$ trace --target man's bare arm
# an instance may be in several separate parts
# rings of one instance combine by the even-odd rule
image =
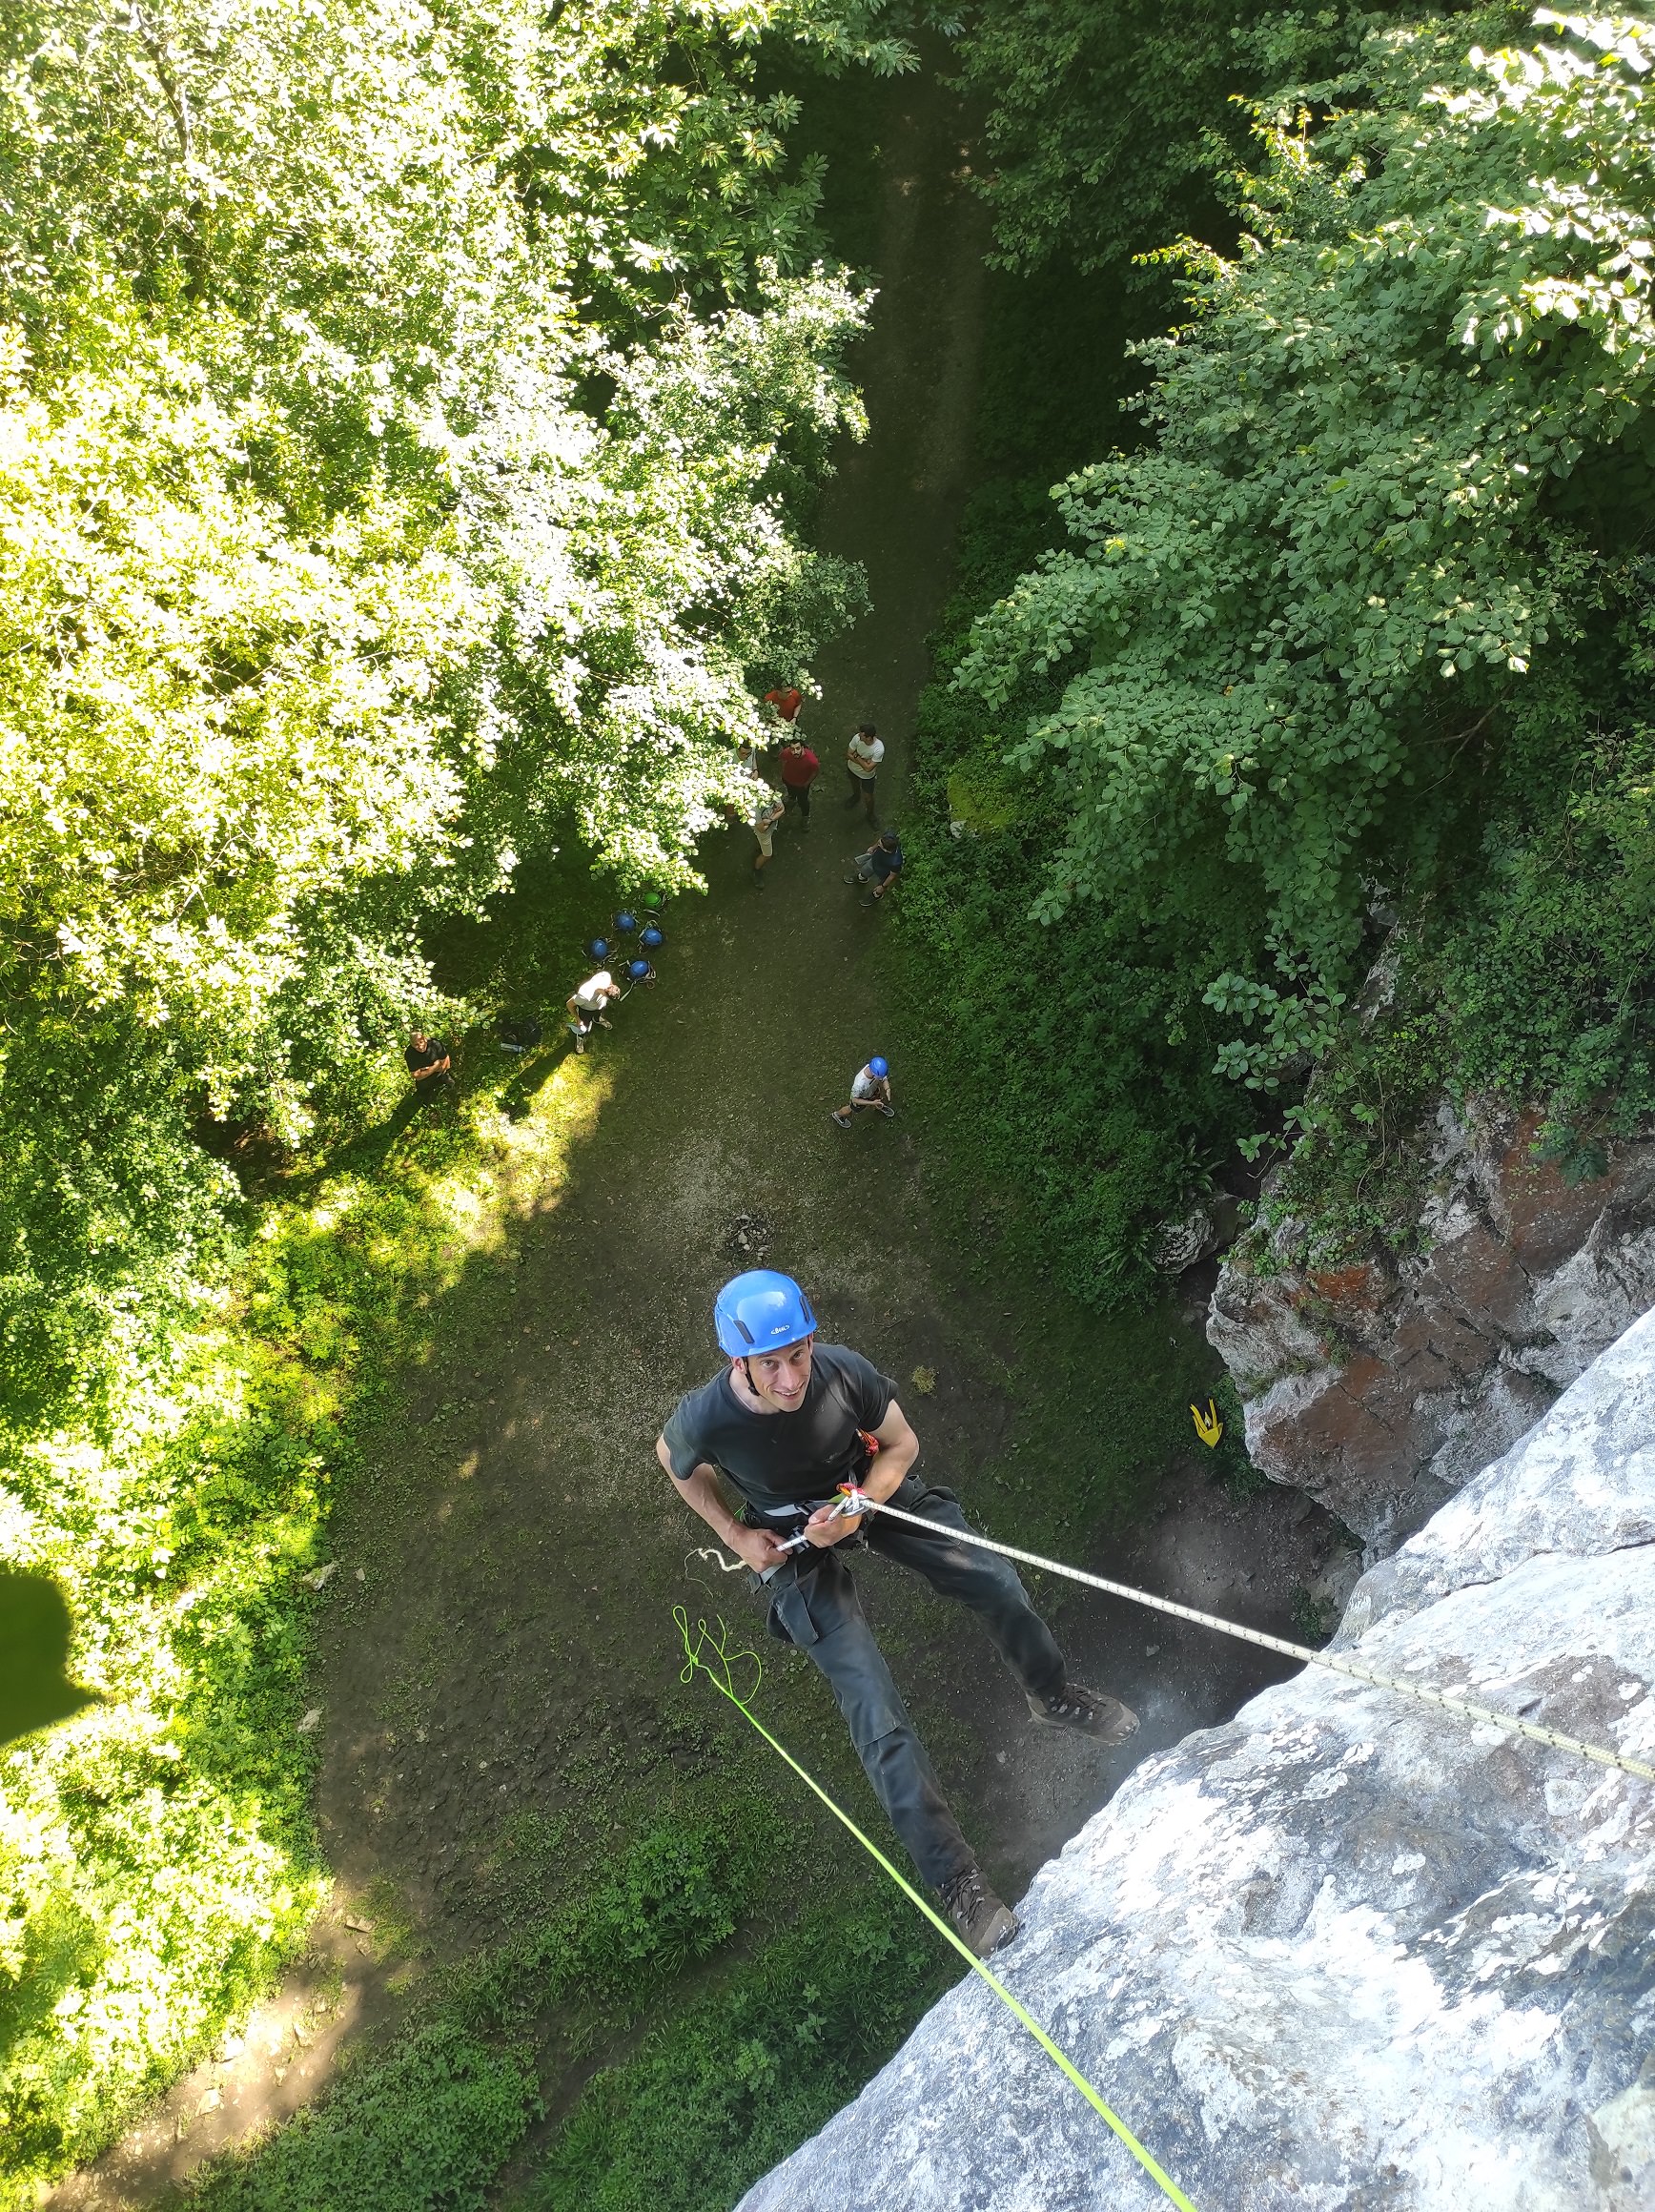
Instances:
[[[882,1444],[862,1485],[870,1497],[882,1501],[892,1496],[918,1457],[920,1441],[894,1400],[875,1434]],[[809,1541],[814,1547],[825,1547],[857,1532],[865,1516],[857,1515],[828,1520],[829,1508],[822,1508],[807,1525]]]
[[[766,1530],[750,1528],[735,1519],[725,1503],[715,1468],[708,1463],[699,1463],[686,1481],[673,1474],[670,1456],[663,1436],[657,1440],[656,1456],[679,1493],[720,1541],[758,1573],[777,1565],[787,1556],[778,1540]]]

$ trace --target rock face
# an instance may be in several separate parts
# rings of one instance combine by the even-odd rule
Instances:
[[[1461,1121],[1445,1103],[1437,1114],[1424,1256],[1325,1269],[1263,1268],[1236,1254],[1225,1261],[1211,1305],[1207,1331],[1246,1401],[1246,1441],[1255,1464],[1274,1480],[1303,1488],[1363,1538],[1371,1560],[1394,1549],[1469,1478],[1531,1427],[1558,1394],[1655,1301],[1655,1141],[1614,1146],[1605,1176],[1572,1188],[1530,1155],[1537,1115],[1520,1116],[1481,1102]],[[1283,1223],[1273,1239],[1271,1259],[1292,1246],[1295,1224]]]
[[[1021,1935],[995,1968],[1202,2212],[1650,2212],[1655,2193],[1655,1785],[1309,1669],[1254,1700],[1235,1721],[1145,1763],[1031,1888]],[[1359,1584],[1339,1640],[1376,1666],[1655,1761],[1655,1315],[1642,1321],[1566,1392],[1529,1438],[1464,1487],[1420,1534]],[[1089,2107],[980,1982],[965,1979],[855,2102],[743,2200],[743,2212],[1115,2212],[1166,2202]]]

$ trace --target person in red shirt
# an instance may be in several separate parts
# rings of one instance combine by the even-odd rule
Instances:
[[[784,806],[790,810],[796,806],[800,815],[801,831],[807,831],[809,826],[810,805],[810,786],[819,771],[820,764],[817,756],[797,734],[791,734],[784,741],[780,755],[780,768],[784,789]]]
[[[790,729],[795,723],[803,703],[803,695],[797,687],[787,686],[770,690],[765,694],[765,703],[770,707],[778,722]]]

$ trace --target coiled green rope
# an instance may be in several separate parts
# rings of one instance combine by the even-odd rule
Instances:
[[[672,1609],[684,1645],[685,1663],[681,1679],[687,1684],[701,1671],[720,1693],[732,1704],[855,1838],[910,1901],[962,1956],[1087,2100],[1179,2212],[1196,2212],[1193,2204],[1029,2012],[889,1858],[756,1717],[748,1703],[763,1677],[757,1653],[747,1649],[731,1653],[727,1648],[728,1631],[721,1618],[716,1637],[704,1619],[691,1629],[685,1608],[681,1605]],[[745,1698],[736,1689],[732,1669],[746,1662],[754,1671]]]

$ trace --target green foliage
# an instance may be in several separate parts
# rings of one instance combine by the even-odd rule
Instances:
[[[1216,985],[1297,997],[1304,975],[1336,993],[1359,947],[1364,873],[1429,864],[1459,794],[1450,788],[1423,810],[1406,793],[1443,777],[1473,724],[1499,708],[1536,655],[1574,635],[1611,581],[1577,529],[1560,527],[1554,497],[1588,449],[1634,435],[1647,375],[1642,269],[1650,210],[1590,179],[1638,170],[1646,137],[1635,31],[1624,60],[1611,34],[1603,54],[1461,59],[1443,33],[1369,42],[1374,112],[1348,115],[1310,141],[1281,119],[1263,124],[1269,162],[1252,211],[1269,242],[1238,263],[1196,257],[1194,326],[1155,347],[1154,450],[1072,478],[1059,499],[1073,546],[1051,556],[983,622],[958,679],[997,709],[1023,677],[1086,656],[1054,711],[1033,722],[1012,757],[1049,781],[1066,820],[1037,911],[1053,921],[1089,897],[1157,916],[1214,888],[1215,868],[1257,889],[1266,915],[1263,972]]]
[[[469,2212],[483,2205],[503,2152],[521,2137],[537,2106],[532,2070],[521,2054],[496,2049],[455,2025],[442,2023],[422,2029],[379,2061],[362,2063],[345,2076],[324,2105],[308,2107],[269,2142],[216,2175],[194,2200],[220,2212],[333,2212],[347,2204],[363,2212]]]
[[[725,2212],[755,2180],[822,2125],[885,2058],[952,1976],[952,1956],[902,1917],[906,1909],[883,1887],[811,1915],[648,2038],[634,2058],[597,2077],[559,2134],[535,2180],[514,2202],[542,2212]]]
[[[1480,881],[1448,932],[1441,961],[1443,993],[1455,1023],[1465,1081],[1550,1099],[1560,1118],[1553,1142],[1566,1176],[1588,1172],[1602,1146],[1580,1125],[1583,1115],[1620,1134],[1655,1111],[1655,1020],[1649,993],[1655,959],[1655,732],[1640,722],[1591,730],[1573,744],[1560,744],[1557,728],[1525,717],[1517,731],[1501,796],[1486,831]]]
[[[837,362],[863,312],[845,276],[811,264],[817,166],[786,158],[798,98],[756,90],[757,51],[768,37],[833,67],[909,60],[857,2],[560,10],[484,0],[432,15],[410,0],[141,10],[77,1],[11,10],[0,37],[0,993],[7,1012],[0,1330],[25,1396],[96,1421],[100,1346],[119,1375],[145,1327],[164,1339],[220,1259],[231,1191],[190,1138],[201,1112],[291,1146],[374,1105],[389,1042],[414,1011],[447,1017],[422,946],[443,918],[478,913],[519,866],[575,839],[630,881],[694,882],[692,844],[732,785],[734,740],[756,729],[753,686],[805,668],[818,638],[861,604],[858,570],[805,549],[795,526],[839,432],[860,430],[860,407]]]
[[[1368,1020],[1353,1019],[1334,1034],[1302,1104],[1292,1111],[1288,1131],[1297,1139],[1259,1219],[1267,1226],[1292,1219],[1299,1229],[1294,1259],[1309,1263],[1333,1266],[1361,1257],[1379,1239],[1399,1249],[1416,1249],[1426,1173],[1420,1120],[1456,1068],[1453,1034],[1438,1000],[1425,985],[1417,961],[1411,958],[1394,1002]]]
[[[876,1],[752,0],[545,10],[522,0],[328,0],[25,5],[0,27],[0,1561],[53,1575],[73,1607],[76,1671],[100,1704],[0,1758],[0,2202],[92,2153],[260,1989],[322,1895],[307,1803],[313,1739],[298,1731],[314,1574],[327,1563],[327,1502],[388,1374],[427,1343],[432,1303],[560,1159],[587,1091],[473,1086],[455,1118],[407,1131],[398,1047],[412,1018],[457,1032],[484,1008],[439,987],[431,956],[520,876],[543,884],[570,847],[624,881],[685,885],[766,682],[805,671],[817,639],[860,604],[860,572],[807,550],[799,531],[833,440],[862,421],[839,360],[864,311],[845,274],[816,264],[820,163],[787,153],[800,98],[760,84],[768,46],[828,70],[909,66]],[[516,2094],[457,2043],[426,2053],[461,2110]]]
[[[1153,378],[1139,412],[1147,441],[1076,472],[1054,494],[1062,533],[943,658],[960,706],[926,710],[935,796],[1016,788],[1016,799],[952,849],[913,836],[909,911],[940,955],[952,1056],[985,1166],[1035,1186],[1037,1222],[1068,1281],[1105,1300],[1142,1280],[1145,1230],[1179,1196],[1175,1163],[1189,1148],[1219,1158],[1242,1131],[1210,1079],[1262,1095],[1300,1153],[1288,1186],[1327,1251],[1394,1234],[1418,1182],[1418,1149],[1399,1122],[1443,1082],[1489,1082],[1554,1096],[1570,1172],[1587,1172],[1608,1116],[1648,1112],[1641,703],[1648,668],[1647,590],[1636,551],[1651,481],[1652,35],[1641,21],[1490,11],[1469,18],[1262,18],[1242,42],[1266,87],[1311,66],[1336,73],[1260,92],[1251,106],[1263,160],[1237,187],[1248,231],[1235,256],[1185,241],[1190,322],[1135,351]],[[1010,256],[1115,255],[1156,242],[1120,181],[1124,132],[1150,94],[1135,74],[1161,31],[1130,10],[1036,35],[1013,10],[979,19],[979,65],[1035,133],[995,182]],[[1380,1021],[1354,1017],[1377,885],[1421,918],[1408,991]],[[1035,1054],[993,1073],[987,1040],[1022,977]],[[1126,72],[1121,101],[1069,104],[1090,38]],[[1168,39],[1200,36],[1213,68],[1228,27],[1206,11],[1169,19]],[[1192,122],[1206,94],[1205,62],[1186,78]],[[1158,141],[1178,167],[1194,140],[1170,130]]]
[[[485,2202],[499,2171],[541,2109],[529,2027],[547,2011],[562,2015],[567,2028],[583,2015],[621,2024],[644,2012],[666,1979],[728,1940],[765,1850],[781,1846],[775,1814],[743,1800],[724,1806],[714,1821],[664,1816],[635,1840],[613,1870],[492,1953],[445,1977],[416,2021],[387,2046],[362,2048],[331,2094],[264,2140],[218,2161],[191,2192],[190,2202],[213,2212],[458,2212]]]
[[[1085,273],[1107,268],[1117,284],[1136,277],[1129,264],[1183,229],[1221,245],[1234,238],[1234,224],[1214,189],[1214,167],[1241,153],[1246,138],[1243,101],[1291,78],[1322,76],[1350,65],[1363,31],[1396,7],[1264,12],[1235,0],[984,0],[970,15],[960,48],[963,83],[988,107],[987,142],[992,164],[982,188],[994,214],[997,261],[1024,273],[1067,260]]]
[[[64,1430],[18,1443],[3,1501],[7,1546],[52,1572],[69,1597],[75,1625],[73,1673],[101,1702],[65,1726],[28,1737],[0,1755],[7,1818],[0,1841],[0,2048],[5,2052],[0,2202],[30,2202],[34,2180],[99,2148],[140,2096],[162,2085],[258,1993],[324,1895],[308,1803],[315,1738],[299,1731],[316,1571],[325,1565],[332,1488],[356,1469],[358,1434],[391,1378],[428,1350],[436,1300],[503,1238],[515,1215],[552,1180],[597,1103],[591,1081],[546,1085],[530,1112],[510,1119],[501,1097],[477,1086],[451,1119],[410,1126],[400,1108],[376,1146],[262,1215],[234,1299],[196,1302],[194,1332],[134,1362],[104,1438]]]
[[[1047,790],[1006,766],[1001,731],[1055,702],[1059,683],[1031,675],[987,732],[977,705],[948,685],[975,610],[1028,556],[1031,534],[1045,519],[1021,496],[1000,489],[974,502],[963,544],[964,582],[935,652],[937,674],[923,700],[914,748],[923,812],[904,835],[908,857],[899,924],[906,955],[908,1018],[931,1071],[930,1112],[949,1133],[951,1152],[972,1182],[988,1183],[1005,1206],[993,1250],[1047,1270],[1092,1305],[1117,1309],[1144,1297],[1155,1282],[1150,1251],[1156,1223],[1180,1208],[1199,1182],[1198,1155],[1242,1134],[1250,1113],[1214,1068],[1223,1031],[1202,1000],[1200,959],[1211,937],[1180,916],[1151,927],[1093,904],[1051,928],[1028,923],[1063,822]]]

